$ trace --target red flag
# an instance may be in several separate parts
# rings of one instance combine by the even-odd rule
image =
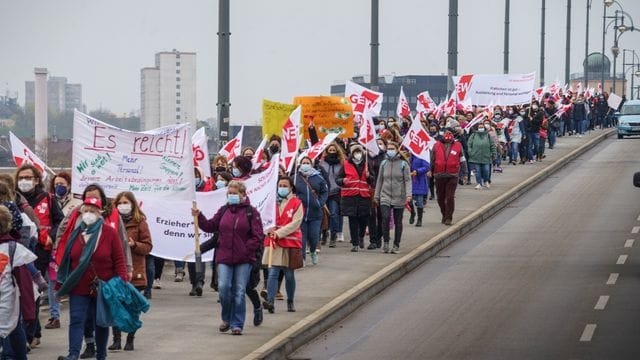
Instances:
[[[411,112],[409,104],[403,90],[403,87],[401,86],[396,112],[399,118],[403,118],[407,116],[411,116]]]
[[[294,164],[294,160],[298,154],[300,142],[301,112],[301,106],[298,106],[291,114],[284,125],[282,133],[282,160],[286,171],[290,173]]]
[[[422,127],[420,121],[414,120],[411,125],[403,141],[402,145],[417,157],[429,162],[430,160],[430,151],[435,143],[435,140],[429,136],[428,132]]]
[[[226,143],[223,147],[219,152],[219,154],[225,156],[227,159],[228,163],[231,163],[234,158],[240,155],[242,143],[242,139],[244,127],[243,125],[235,138],[230,141]]]

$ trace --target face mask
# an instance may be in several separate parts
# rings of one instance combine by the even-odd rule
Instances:
[[[228,204],[232,205],[239,204],[240,202],[240,195],[238,194],[228,194],[227,197],[228,200]]]
[[[354,160],[358,161],[358,162],[362,160],[362,156],[363,156],[361,152],[357,152],[353,154],[353,156]]]
[[[537,105],[533,105],[532,108],[532,110],[536,111],[537,109],[538,111],[538,106]]]
[[[279,197],[284,198],[288,196],[290,191],[288,187],[279,187],[278,190],[278,196],[281,196]]]
[[[279,151],[279,146],[277,145],[271,145],[269,148],[272,154],[274,153],[278,153]]]
[[[117,207],[119,213],[123,215],[128,215],[131,213],[132,209],[132,205],[130,204],[119,204]]]
[[[227,168],[223,166],[219,166],[215,168],[215,171],[218,172],[224,172],[228,169]]]
[[[311,172],[312,169],[311,164],[307,164],[305,163],[300,165],[300,171],[304,173],[308,173]]]
[[[484,124],[484,128],[487,130],[491,129],[490,128],[490,125],[488,124]]]
[[[521,111],[518,113],[522,116],[523,116],[527,113],[525,111]]]
[[[396,156],[397,155],[397,151],[395,150],[388,150],[387,153],[390,158],[392,158]]]
[[[501,114],[497,114],[493,117],[497,119],[498,119],[498,120],[502,118],[502,115]]]
[[[19,180],[18,183],[18,187],[21,192],[28,192],[34,189],[34,185],[32,180]]]
[[[454,138],[453,134],[449,133],[446,133],[444,137],[444,141],[447,142],[451,142],[455,139]]]
[[[217,189],[220,189],[226,187],[226,183],[224,181],[220,180],[215,183]]]
[[[381,151],[386,151],[386,146],[383,144],[379,145],[378,146]]]
[[[90,225],[94,224],[98,219],[98,217],[95,213],[91,212],[86,212],[82,214],[82,220],[85,224]]]
[[[57,197],[62,198],[67,194],[67,187],[66,187],[63,185],[56,185],[55,188],[55,193]]]
[[[233,168],[232,170],[232,174],[235,178],[239,178],[242,174],[241,174],[240,170],[236,169],[238,168]]]
[[[389,122],[388,125],[390,127],[394,126],[395,123],[393,122]]]
[[[486,131],[485,130],[484,127],[479,127],[478,130],[478,132],[482,133]]]

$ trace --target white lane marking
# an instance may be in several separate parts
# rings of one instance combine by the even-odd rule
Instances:
[[[618,265],[622,265],[625,264],[626,261],[628,257],[628,255],[620,255],[618,259],[616,264]]]
[[[640,226],[634,226],[631,231],[632,234],[636,234],[640,232]]]
[[[633,239],[630,239],[626,240],[624,247],[627,248],[631,248],[634,244],[635,240]]]
[[[594,308],[594,310],[604,310],[607,304],[610,297],[607,295],[604,295],[600,296]]]
[[[606,285],[615,285],[619,277],[619,273],[611,273],[608,280],[607,279]]]
[[[581,343],[582,342],[590,342],[594,334],[595,330],[597,326],[596,324],[587,324],[580,338]]]

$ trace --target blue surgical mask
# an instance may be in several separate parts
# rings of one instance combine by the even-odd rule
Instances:
[[[239,204],[240,202],[240,195],[238,194],[228,194],[227,197],[228,200],[228,204],[232,205]]]
[[[300,165],[300,171],[304,173],[308,173],[310,172],[312,168],[310,164],[304,164]]]
[[[224,181],[220,180],[215,183],[217,189],[220,189],[226,187],[226,183]]]
[[[290,191],[288,187],[279,187],[278,190],[278,196],[281,196],[279,197],[284,198],[288,196],[290,192]]]
[[[391,158],[395,157],[397,155],[397,151],[395,150],[387,150],[387,155]]]
[[[232,174],[235,178],[239,178],[242,174],[241,174],[240,170],[239,170],[236,168],[232,168]]]
[[[58,198],[63,198],[67,193],[67,187],[63,185],[56,185],[55,188],[55,193]]]

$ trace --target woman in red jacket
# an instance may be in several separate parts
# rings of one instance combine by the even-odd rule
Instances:
[[[59,286],[58,296],[69,295],[70,319],[68,357],[60,356],[57,360],[75,359],[79,358],[83,337],[84,324],[88,312],[95,314],[98,279],[107,281],[118,275],[126,282],[125,256],[117,231],[110,226],[104,226],[104,220],[102,216],[102,201],[97,198],[86,198],[79,210],[82,222],[72,232],[64,248],[59,250],[64,252],[59,268],[57,281]],[[96,359],[105,359],[109,329],[96,325],[95,329]]]

